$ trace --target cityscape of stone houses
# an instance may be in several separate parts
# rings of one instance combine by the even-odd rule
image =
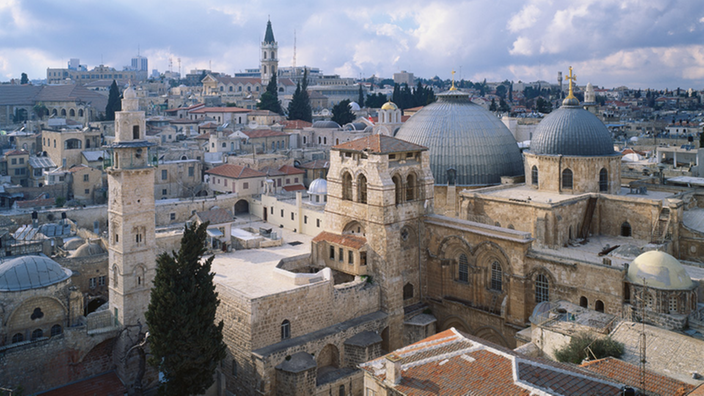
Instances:
[[[48,65],[46,78],[0,83],[0,392],[51,395],[136,395],[136,354],[129,355],[135,324],[143,325],[158,254],[177,250],[186,224],[208,223],[207,250],[211,254],[227,356],[218,366],[209,395],[563,395],[704,395],[704,90],[687,87],[663,90],[598,87],[598,81],[577,83],[572,70],[555,70],[555,81],[471,81],[418,77],[408,70],[389,77],[344,78],[310,66],[280,67],[272,22],[267,23],[257,67],[238,73],[197,68],[187,73],[150,71],[147,57],[137,56],[122,71],[104,64],[92,68],[72,58],[65,68]],[[621,357],[588,358],[580,364],[559,363],[555,352],[583,334],[619,341],[625,347]],[[287,109],[304,78],[312,111],[312,122],[288,118]],[[275,76],[282,114],[258,108],[259,100]],[[113,120],[105,120],[112,82],[118,87],[122,103]],[[333,107],[348,100],[353,122],[335,123]],[[401,94],[432,90],[435,100],[418,106]],[[140,382],[147,391],[158,387],[159,374],[151,369]],[[381,95],[384,99],[374,108],[363,103]]]

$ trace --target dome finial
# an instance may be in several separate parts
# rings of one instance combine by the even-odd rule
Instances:
[[[574,90],[573,85],[576,81],[576,75],[572,74],[573,69],[571,65],[569,68],[569,74],[566,78],[569,82],[569,90],[568,95],[563,101],[563,105],[579,105],[579,101],[574,95]]]
[[[455,91],[458,89],[455,86],[455,80],[454,78],[455,72],[453,69],[451,73],[452,75],[452,84],[450,90],[451,91]]]

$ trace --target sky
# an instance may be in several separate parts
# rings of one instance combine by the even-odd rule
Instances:
[[[589,83],[601,87],[704,89],[704,0],[477,0],[473,1],[439,0],[332,1],[328,0],[173,0],[167,1],[98,0],[0,0],[0,82],[19,77],[23,71],[32,79],[46,79],[46,68],[66,67],[69,58],[77,58],[90,69],[102,63],[120,70],[138,53],[149,58],[149,69],[168,70],[172,59],[171,70],[185,73],[198,67],[230,74],[259,66],[259,47],[270,17],[279,47],[279,67],[292,66],[296,31],[296,65],[320,68],[326,74],[338,74],[344,77],[389,77],[403,69],[423,78],[450,78],[454,69],[456,79],[526,82],[541,80],[556,82],[558,70],[566,74],[572,65],[579,85]]]

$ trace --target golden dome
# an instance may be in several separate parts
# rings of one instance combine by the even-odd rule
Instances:
[[[382,105],[381,110],[396,110],[399,108],[393,102],[389,101]]]
[[[626,280],[632,284],[644,285],[650,288],[666,290],[688,290],[693,288],[694,284],[681,263],[674,257],[666,253],[658,251],[648,251],[635,258],[629,267]]]

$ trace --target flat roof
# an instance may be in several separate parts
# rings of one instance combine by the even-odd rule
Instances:
[[[540,191],[529,185],[522,184],[508,187],[502,186],[491,187],[473,190],[464,190],[463,192],[467,194],[476,194],[484,196],[494,197],[525,202],[550,203],[557,203],[577,198],[581,196],[588,196],[592,193],[576,194],[561,194],[556,192],[544,191]],[[630,194],[630,189],[627,187],[622,187],[617,195],[600,193],[602,195],[609,197],[638,198],[656,200],[665,200],[669,198],[674,198],[676,193],[669,191],[659,191],[650,189],[651,185],[645,185],[646,189],[646,194]]]
[[[212,270],[215,274],[214,281],[218,287],[226,287],[252,299],[304,287],[308,285],[295,285],[281,280],[274,275],[274,270],[281,259],[310,253],[312,237],[281,228],[273,224],[257,221],[246,225],[256,230],[260,227],[271,228],[279,235],[283,234],[283,245],[278,247],[239,250],[215,255],[212,266]],[[295,246],[288,244],[296,241],[302,243]]]

